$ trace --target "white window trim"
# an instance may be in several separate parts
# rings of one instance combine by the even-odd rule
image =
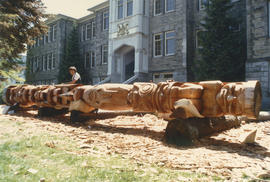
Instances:
[[[45,64],[45,57],[47,56],[43,55],[42,58],[43,62],[42,60],[43,63],[42,68],[43,71],[46,71]]]
[[[171,56],[176,54],[176,50],[173,52],[175,53],[167,54],[167,34],[173,32],[174,32],[176,35],[176,31],[169,31],[165,32],[165,34],[164,40],[166,41],[164,41],[165,45],[165,56]],[[175,34],[174,40],[175,38],[175,44],[176,42],[176,36]],[[175,50],[176,48],[176,43],[175,45]]]
[[[162,46],[162,42],[163,36],[162,35],[164,34],[160,33],[156,33],[155,35],[154,33],[153,47],[154,54],[153,55],[154,58],[162,57],[163,55],[163,54],[162,51],[163,53]],[[160,38],[161,42],[161,55],[156,55],[156,51],[155,47],[156,47],[155,43],[156,41],[155,36],[157,35],[161,35],[161,40]]]
[[[54,53],[52,53],[52,69],[55,69],[56,67],[56,54]],[[54,63],[54,64],[53,65],[53,63]]]
[[[91,61],[91,63],[90,67],[92,68],[96,67],[96,55],[95,51],[91,51],[90,54],[91,59],[90,57]],[[94,66],[92,66],[93,59],[91,58],[93,58],[92,55],[93,54],[94,54],[95,62],[94,61]]]
[[[176,0],[173,1],[175,2],[174,5],[175,5],[173,10],[171,10],[167,11],[167,1],[169,0],[165,0],[165,13],[174,12],[175,11],[176,1]]]
[[[162,14],[162,10],[159,14],[156,14],[156,1],[158,0],[154,0],[154,16],[157,16]]]
[[[102,45],[102,63],[103,65],[107,65],[108,63],[108,59],[106,63],[104,61],[104,51],[105,53],[104,49],[105,51],[104,47],[107,46],[107,60],[108,58],[108,45]]]
[[[48,55],[47,53],[47,70],[51,70],[49,66],[50,64],[49,65],[50,61],[50,57],[49,59],[50,55],[50,52]]]

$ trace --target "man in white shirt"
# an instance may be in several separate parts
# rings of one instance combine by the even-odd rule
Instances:
[[[70,84],[74,84],[77,83],[75,84],[81,83],[81,79],[80,75],[77,71],[76,67],[72,66],[70,67],[69,68],[69,72],[72,76],[72,81],[67,83]]]

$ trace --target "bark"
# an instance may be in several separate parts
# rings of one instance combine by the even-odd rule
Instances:
[[[196,140],[202,137],[209,136],[219,132],[227,130],[235,127],[240,126],[241,122],[237,117],[218,117],[214,118],[198,118],[180,119],[176,119],[169,121],[169,122],[166,129],[165,136],[167,142],[179,145],[190,145]]]

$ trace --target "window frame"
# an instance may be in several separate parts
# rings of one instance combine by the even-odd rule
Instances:
[[[268,30],[268,38],[270,38],[270,1],[267,1],[267,16]]]
[[[174,8],[171,10],[167,10],[167,2],[170,0],[165,0],[165,13],[167,13],[175,11],[176,6],[175,8],[176,5],[176,1],[175,0],[171,0],[174,2]]]
[[[85,41],[86,35],[86,28],[85,24],[81,26],[81,42]]]
[[[53,37],[52,40],[55,41],[56,41],[57,37],[57,26],[55,25],[51,26],[54,27],[52,29],[53,33]]]
[[[90,40],[92,37],[92,23],[88,23],[84,26],[86,26],[85,30],[86,32],[86,40]],[[89,32],[91,33],[89,34],[88,35],[88,30],[91,30]],[[87,36],[89,35],[89,37]],[[90,26],[90,29],[89,28]]]
[[[133,5],[133,0],[127,0],[127,2],[126,7],[127,5],[126,12],[126,16],[129,17],[133,15],[133,10],[134,6],[133,8],[134,3]],[[132,9],[131,10],[131,14],[129,14],[128,10],[129,12],[129,7],[128,7],[131,2]]]
[[[165,56],[171,56],[176,54],[176,39],[177,35],[176,37],[176,31],[174,30],[170,30],[172,31],[166,31],[165,34],[164,38],[165,42],[164,40],[165,44]],[[167,40],[171,40],[169,39],[174,39],[175,41],[174,50],[175,48],[174,53],[172,53],[168,54],[167,51],[167,46],[168,48],[167,44]],[[171,33],[174,32],[175,33],[174,37],[167,39],[167,34]]]
[[[92,20],[91,25],[92,23],[92,38],[96,37],[96,24],[95,20]]]
[[[52,53],[52,69],[55,69],[56,67],[56,53]]]
[[[85,52],[84,59],[84,68],[87,68],[85,69],[90,68],[91,62],[90,52],[88,51],[89,52]]]
[[[153,57],[157,58],[158,57],[162,57],[163,55],[163,33],[155,33],[153,37],[154,37],[153,40],[153,50],[154,52]],[[160,35],[160,40],[159,38],[160,42],[160,55],[156,55],[156,38],[154,38],[158,35]]]
[[[52,63],[51,65],[52,57],[51,53],[50,53],[48,54],[47,55],[47,70],[51,70],[51,67]]]
[[[164,1],[160,0],[154,0],[154,16],[156,16],[161,15],[163,11],[162,8],[162,2]],[[161,6],[160,9],[160,13],[157,14],[156,11],[156,2],[159,1],[160,1],[161,4],[159,5]]]
[[[102,52],[101,50],[102,58],[102,65],[108,64],[108,49],[108,45],[104,44],[106,45],[102,45]],[[104,53],[107,52],[107,60],[105,63],[104,60]],[[107,47],[107,49],[104,49],[104,47]],[[106,51],[105,52],[105,50],[106,50]]]
[[[197,0],[199,1],[198,5],[199,5],[198,9],[200,10],[198,11],[202,11],[206,9],[206,5],[202,4],[205,3],[203,1],[205,0]]]
[[[90,56],[91,56],[91,64],[90,64],[91,68],[93,68],[96,67],[96,54],[95,54],[95,51],[92,51],[90,52]],[[94,62],[94,65],[93,65]],[[95,55],[93,56],[93,55]],[[93,60],[95,60],[93,61]],[[94,58],[94,59],[93,58]]]
[[[103,30],[108,30],[109,28],[109,11],[104,11],[103,14]],[[108,26],[105,26],[106,25]]]
[[[124,18],[124,0],[117,0],[117,19],[120,20]],[[120,15],[119,12],[120,6],[122,8],[121,17],[118,15]],[[118,3],[123,2],[120,4]]]

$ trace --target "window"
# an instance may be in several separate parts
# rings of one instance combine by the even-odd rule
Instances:
[[[47,70],[50,70],[52,66],[52,55],[50,52],[47,56]]]
[[[37,64],[36,62],[36,71],[40,71],[41,63],[41,61],[40,57],[37,57],[36,60]]]
[[[162,0],[155,0],[154,7],[154,15],[160,15],[162,12]]]
[[[54,31],[53,30],[54,26],[50,26],[49,31],[49,38],[51,43],[53,40],[53,35]]]
[[[166,0],[166,5],[165,3],[166,7],[166,12],[174,11],[175,9],[175,0]]]
[[[237,32],[241,31],[241,25],[239,24],[233,24],[229,26],[229,29],[233,32]]]
[[[53,25],[53,31],[52,29],[53,33],[53,41],[55,41],[57,36],[57,30],[56,25]]]
[[[49,26],[47,35],[46,39],[47,38],[46,42],[49,43],[50,42],[51,28]]]
[[[268,35],[270,38],[270,2],[269,0],[267,5],[268,11],[267,9],[268,16]]]
[[[133,13],[133,0],[127,0],[127,16],[131,16]]]
[[[48,33],[44,35],[44,44],[49,42],[49,40]]]
[[[171,73],[166,73],[168,74],[164,74],[164,77],[165,79],[169,79],[173,78],[173,74]]]
[[[55,69],[56,65],[56,54],[54,52],[52,55],[52,69]]]
[[[109,11],[103,13],[103,30],[107,30],[109,27],[109,13],[108,12]]]
[[[104,45],[100,48],[102,48],[102,64],[107,64],[108,62],[108,45]]]
[[[91,62],[90,58],[90,54],[91,53],[87,52],[85,54],[84,66],[85,68],[89,68],[90,66],[90,62]]]
[[[146,13],[146,8],[145,10],[146,6],[146,0],[143,0],[143,15],[147,14]]]
[[[43,65],[43,70],[46,71],[47,69],[47,56],[45,54],[43,57],[44,64]]]
[[[205,9],[207,4],[208,4],[208,0],[197,0],[199,1],[198,5],[199,3],[199,10],[204,10]]]
[[[175,54],[175,44],[176,40],[175,42],[176,35],[175,31],[169,31],[171,32],[166,32],[165,35],[166,40],[165,43],[166,41],[165,47],[166,45],[166,52],[165,50],[166,55],[171,55]]]
[[[81,28],[81,41],[84,41],[85,40],[86,32],[86,27],[84,24]]]
[[[35,38],[35,47],[37,47],[39,43],[39,39],[37,38]]]
[[[154,57],[162,56],[162,34],[155,34],[154,37]]]
[[[37,62],[37,57],[35,57],[33,61],[34,61],[33,66],[33,72],[36,72],[37,71],[37,67],[38,65],[37,64],[38,60]]]
[[[43,54],[42,58],[42,62],[41,67],[42,65],[42,71],[45,71],[45,56]]]
[[[34,59],[33,57],[30,61],[31,71],[32,74],[34,71]]]
[[[94,20],[92,23],[92,38],[96,36],[96,24]]]
[[[87,40],[91,39],[92,33],[92,24],[90,23],[86,25],[86,40]]]
[[[123,17],[123,0],[118,0],[118,12],[117,10],[118,14],[118,19],[122,19]]]
[[[153,76],[153,82],[155,83],[164,82],[168,80],[173,80],[173,73],[171,72],[167,72],[169,73],[154,73]]]
[[[96,61],[95,58],[95,52],[91,52],[91,67],[95,67],[96,63],[94,62]]]
[[[39,43],[40,45],[44,45],[44,40],[42,39],[44,39],[42,35],[39,39]]]

